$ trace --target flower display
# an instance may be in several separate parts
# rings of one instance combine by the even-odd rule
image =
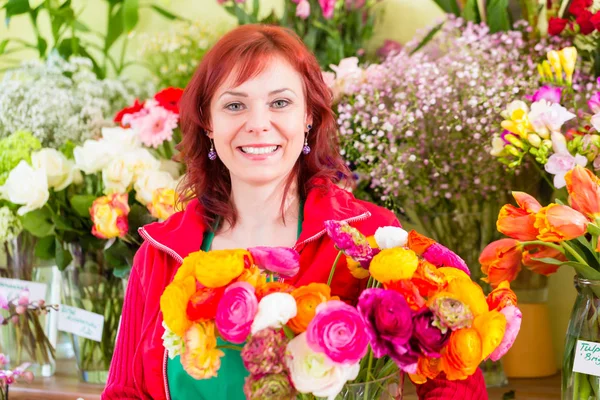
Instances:
[[[196,379],[205,379],[216,376],[221,364],[220,358],[224,356],[224,353],[216,348],[217,343],[216,340],[214,324],[211,320],[193,324],[185,333],[185,350],[181,357],[181,363],[187,372]]]
[[[336,221],[325,221],[325,227],[328,235],[334,242],[337,248],[345,254],[362,264],[368,265],[373,255],[373,252],[367,241],[366,237],[354,228],[348,225],[348,223]]]
[[[312,283],[308,285],[298,288],[291,292],[291,295],[295,298],[297,306],[297,315],[288,322],[288,325],[293,332],[297,334],[305,332],[310,322],[316,314],[316,309],[320,303],[324,303],[332,299],[330,287],[324,284],[316,283]]]
[[[406,249],[400,248],[385,249],[375,256],[372,261],[369,270],[372,276],[379,281],[385,284],[391,282],[411,278],[417,269],[419,262],[417,255],[411,250]],[[400,266],[395,268],[392,266]]]

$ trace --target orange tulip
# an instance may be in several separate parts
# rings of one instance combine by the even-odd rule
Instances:
[[[561,261],[567,261],[565,255],[556,249],[544,246],[526,246],[522,259],[522,263],[529,269],[534,272],[547,276],[557,271],[559,267],[558,265],[550,264],[534,259],[541,258],[552,258]]]
[[[570,207],[553,203],[540,209],[535,218],[535,226],[539,231],[538,239],[547,242],[557,242],[574,239],[584,234],[587,229],[588,220],[584,215]]]
[[[565,177],[566,185],[569,195],[569,203],[572,208],[584,214],[592,220],[600,216],[600,179],[593,174],[590,170],[580,166],[576,166],[575,168],[566,173]]]
[[[498,286],[503,281],[513,281],[521,270],[521,264],[522,250],[519,242],[513,239],[504,238],[490,243],[482,252],[479,259],[483,273],[488,276],[482,280],[489,283],[494,287]]]
[[[446,374],[447,379],[452,380],[463,380],[475,373],[482,359],[482,342],[478,332],[473,328],[467,328],[453,331],[446,346],[442,352],[442,356],[440,362],[440,367]]]
[[[332,299],[337,299],[337,297],[331,297],[331,288],[325,284],[319,283],[312,283],[308,285],[300,287],[291,292],[291,295],[295,298],[297,306],[297,313],[295,317],[291,319],[288,323],[289,328],[295,333],[298,334],[304,332],[315,315],[317,306]]]
[[[498,231],[514,239],[524,241],[535,240],[539,232],[534,226],[535,220],[535,214],[542,207],[535,198],[523,192],[513,192],[513,196],[517,202],[519,208],[509,204],[503,206],[500,211],[497,222],[497,227]]]
[[[517,297],[515,293],[510,288],[510,283],[507,281],[502,281],[497,287],[488,294],[487,299],[488,306],[490,311],[499,311],[508,306],[514,305],[515,307],[517,304]]]
[[[433,244],[436,243],[434,240],[422,235],[415,231],[411,230],[408,237],[408,248],[414,251],[416,254],[421,255]]]

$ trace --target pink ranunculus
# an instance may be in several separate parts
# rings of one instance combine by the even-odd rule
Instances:
[[[499,310],[506,317],[507,323],[504,336],[499,346],[490,354],[490,358],[495,362],[505,355],[507,351],[511,348],[519,332],[522,319],[522,313],[516,306],[512,305]]]
[[[434,243],[422,254],[424,259],[438,267],[450,267],[459,269],[470,276],[470,271],[465,261],[459,256],[444,246],[438,243]]]
[[[302,0],[302,1],[298,3],[296,10],[296,16],[304,20],[306,20],[310,15],[310,3],[306,0]]]
[[[365,325],[358,311],[353,307],[339,300],[331,300],[317,306],[315,316],[309,324],[307,330],[307,341],[311,349],[316,352],[322,352],[334,362],[342,364],[350,364],[358,362],[366,354],[369,342]]]
[[[216,326],[221,336],[226,340],[233,343],[240,344],[246,340],[251,330],[251,326],[258,309],[258,304],[254,287],[247,282],[238,282],[229,286],[225,291],[218,306],[215,320]]]
[[[300,257],[297,251],[291,248],[281,247],[272,247],[260,246],[248,249],[252,256],[256,265],[261,269],[280,275],[278,276],[289,278],[294,276],[298,273],[300,266]]]
[[[600,111],[600,92],[596,92],[588,101],[588,105],[591,111],[595,114],[599,113]]]
[[[336,0],[319,0],[319,3],[321,7],[323,15],[325,19],[329,19],[333,18],[335,7]]]
[[[174,129],[178,127],[178,115],[162,107],[157,105],[156,101],[152,100],[146,102],[146,108],[136,113],[123,116],[123,124],[128,125],[137,132],[142,143],[147,146],[156,148],[165,141],[172,139]]]
[[[558,87],[553,87],[548,85],[544,85],[535,92],[533,96],[524,96],[529,100],[533,102],[537,102],[541,100],[545,100],[551,103],[560,103],[561,99],[562,92],[562,88]]]

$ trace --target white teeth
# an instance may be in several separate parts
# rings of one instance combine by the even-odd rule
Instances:
[[[241,148],[244,153],[251,154],[256,154],[254,155],[266,154],[271,153],[277,150],[278,146],[270,146],[268,147],[243,147]]]

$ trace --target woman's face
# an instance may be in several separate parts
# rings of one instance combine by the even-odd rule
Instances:
[[[236,75],[234,70],[217,90],[211,102],[211,113],[212,131],[208,134],[214,141],[214,145],[218,156],[230,172],[232,181],[240,181],[253,185],[262,185],[284,179],[290,173],[302,151],[307,124],[312,124],[312,118],[306,115],[306,102],[301,75],[287,62],[280,58],[273,58],[265,67],[261,73],[238,86],[233,86]]]

